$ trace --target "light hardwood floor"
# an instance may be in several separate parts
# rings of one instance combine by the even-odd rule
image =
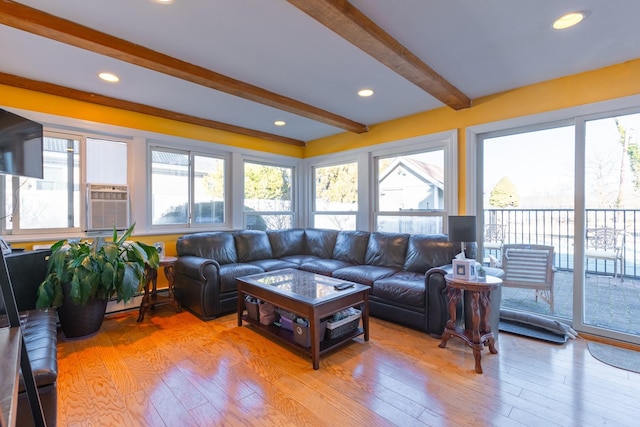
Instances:
[[[89,339],[73,342],[59,340],[59,426],[271,426],[412,426],[416,425],[449,426],[518,425],[541,426],[637,425],[640,414],[640,375],[608,366],[591,357],[585,340],[570,340],[566,345],[555,345],[501,333],[498,342],[499,353],[491,356],[485,348],[482,359],[484,374],[475,374],[472,350],[457,338],[450,339],[445,350],[438,347],[439,341],[423,333],[372,318],[370,341],[356,340],[322,358],[320,370],[314,372],[309,358],[288,347],[284,347],[259,334],[249,326],[237,327],[235,314],[205,323],[189,313],[175,313],[167,306],[148,313],[142,323],[136,323],[136,311],[112,315],[106,319],[99,334]]]

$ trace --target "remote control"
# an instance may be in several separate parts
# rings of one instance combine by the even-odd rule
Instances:
[[[342,290],[347,289],[354,286],[352,283],[342,283],[344,284],[340,284],[334,285],[334,288],[337,290]]]

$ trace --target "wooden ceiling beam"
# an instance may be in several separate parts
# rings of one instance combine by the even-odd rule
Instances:
[[[463,93],[446,80],[424,62],[346,0],[287,0],[292,4],[360,49],[370,55],[445,104],[456,110],[467,108],[471,107],[471,100]]]
[[[266,140],[298,146],[306,146],[304,141],[294,139],[220,122],[175,112],[146,105],[109,97],[40,81],[33,80],[18,76],[0,72],[0,84],[39,92],[62,97],[120,109],[135,112],[210,128],[263,139]]]
[[[0,23],[15,28],[117,59],[239,97],[349,131],[357,133],[367,132],[367,126],[332,113],[229,77],[204,68],[78,24],[9,0],[1,0],[0,5]]]

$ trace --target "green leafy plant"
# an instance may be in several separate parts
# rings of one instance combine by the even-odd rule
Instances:
[[[91,241],[77,239],[61,240],[50,247],[52,252],[48,260],[47,276],[38,288],[37,308],[60,307],[63,299],[63,283],[70,284],[70,296],[76,305],[84,305],[91,297],[109,299],[116,295],[118,301],[129,301],[142,286],[145,276],[145,265],[156,268],[159,264],[159,255],[155,247],[139,242],[130,242],[126,240],[133,234],[134,224],[119,237],[114,227],[113,240],[109,241],[102,237],[97,237]]]

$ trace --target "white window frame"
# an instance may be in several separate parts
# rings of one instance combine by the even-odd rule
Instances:
[[[62,235],[65,237],[74,237],[83,235],[87,225],[87,206],[88,200],[86,171],[87,169],[86,149],[87,139],[104,140],[126,144],[127,150],[127,160],[131,159],[131,139],[123,136],[116,136],[106,133],[102,134],[84,130],[77,129],[67,130],[54,127],[45,126],[43,130],[43,136],[53,138],[78,140],[79,174],[79,182],[73,184],[77,186],[79,192],[78,207],[78,227],[72,227],[40,228],[34,229],[28,229],[14,228],[10,230],[4,228],[4,222],[2,225],[2,234],[16,236],[36,236],[43,239],[50,238],[57,238]],[[1,208],[3,213],[6,209],[4,199],[5,188],[4,180],[11,179],[18,180],[24,178],[7,175],[1,176],[2,195]],[[19,201],[16,201],[14,208],[15,212],[14,217],[19,218]],[[130,164],[128,164],[126,180],[128,185]],[[14,189],[14,194],[16,194],[17,189]]]
[[[360,203],[363,192],[361,186],[363,182],[360,178],[361,172],[362,160],[359,156],[353,157],[348,156],[312,165],[308,170],[310,185],[310,190],[308,223],[312,227],[316,227],[315,220],[316,215],[328,215],[351,216],[355,217],[355,229],[358,230],[359,226],[362,222],[360,211]],[[315,173],[316,169],[338,166],[354,163],[357,165],[358,173],[357,193],[358,197],[356,210],[350,211],[319,211],[316,207],[316,184]]]
[[[388,216],[407,216],[440,217],[443,228],[440,232],[446,235],[445,228],[447,224],[447,216],[457,214],[457,170],[457,132],[446,132],[437,134],[401,141],[387,148],[371,152],[371,159],[373,175],[372,184],[372,199],[374,203],[371,220],[372,228],[375,229],[379,217]],[[379,158],[397,157],[430,152],[443,151],[444,155],[443,167],[444,171],[444,201],[441,208],[409,211],[408,212],[380,211],[378,198],[379,190],[379,183],[377,166]]]
[[[207,229],[225,229],[230,228],[231,221],[230,192],[231,194],[230,183],[231,158],[228,153],[213,151],[209,152],[191,149],[193,147],[185,147],[178,149],[165,144],[152,141],[149,141],[147,153],[147,206],[146,208],[148,227],[153,230],[173,231]],[[184,224],[153,224],[152,199],[153,199],[152,188],[152,151],[161,151],[187,155],[189,164],[188,167],[188,197],[187,201],[188,207],[188,221]],[[219,159],[224,161],[224,178],[225,184],[224,207],[224,221],[220,223],[197,223],[193,222],[194,193],[194,181],[195,177],[193,167],[195,156],[214,158]]]
[[[441,214],[445,216],[458,214],[458,145],[457,130],[450,130],[437,133],[419,136],[401,140],[384,143],[359,149],[319,156],[305,159],[305,169],[311,181],[313,176],[313,168],[353,162],[358,161],[358,205],[356,225],[357,230],[373,231],[375,226],[374,203],[378,189],[369,184],[373,181],[375,175],[373,171],[375,167],[374,158],[418,152],[429,150],[444,149],[444,176],[445,194],[444,208]],[[313,182],[308,182],[306,186],[309,195],[306,199],[307,223],[313,224],[313,210],[312,200],[315,195],[313,187]]]
[[[573,120],[576,127],[576,192],[574,208],[577,212],[584,212],[585,202],[583,195],[586,190],[584,180],[584,157],[585,121],[593,119],[631,112],[637,112],[640,105],[640,94],[632,96],[522,117],[468,127],[466,132],[467,150],[467,205],[473,208],[472,215],[482,211],[482,198],[476,196],[478,189],[483,185],[481,180],[483,159],[479,147],[482,135],[492,133],[496,134],[511,129],[533,127],[543,124]],[[576,215],[574,234],[575,260],[574,267],[573,312],[573,327],[579,332],[584,332],[623,341],[639,344],[640,340],[638,336],[603,329],[583,324],[584,310],[584,259],[583,254],[585,242],[584,229],[584,218],[580,215]]]
[[[297,189],[299,180],[298,173],[299,168],[297,164],[290,162],[278,162],[271,159],[259,158],[251,156],[244,156],[242,159],[242,182],[240,190],[242,204],[241,208],[242,216],[242,228],[246,230],[247,224],[247,217],[254,215],[287,215],[291,216],[291,228],[299,227],[299,219],[297,197],[298,190]],[[245,167],[246,163],[250,163],[269,167],[291,169],[291,186],[290,190],[291,198],[291,211],[245,211],[245,189],[244,185],[245,179]]]

